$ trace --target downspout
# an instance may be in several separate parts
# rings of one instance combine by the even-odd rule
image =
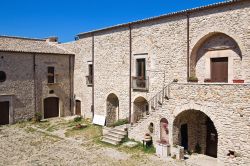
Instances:
[[[37,113],[37,92],[36,83],[37,85],[36,76],[36,54],[33,54],[33,72],[34,86],[34,96],[35,104],[34,102],[35,108],[35,113]]]
[[[71,57],[69,54],[69,73],[70,87],[70,93],[69,91],[70,95],[69,93],[70,97],[70,109],[71,115],[73,115],[72,108],[72,80],[71,73],[72,75],[71,66]],[[64,112],[64,117],[65,115],[65,110]]]
[[[190,19],[189,21],[190,17],[188,12],[186,13],[187,19],[187,82],[188,82],[190,75],[189,70],[190,66],[189,68],[190,64],[190,60],[189,56],[190,48],[189,43],[190,45],[189,41],[190,43]]]
[[[91,108],[92,114],[92,118],[93,120],[95,111],[94,106],[94,87],[95,83],[94,85],[95,80],[94,82],[94,77],[95,73],[94,75],[95,71],[94,73],[95,70],[94,67],[94,61],[95,63],[94,58],[94,52],[95,54],[94,49],[95,46],[94,43],[95,38],[94,37],[94,33],[92,33],[92,104]]]
[[[131,81],[132,74],[132,70],[131,72],[132,68],[132,61],[131,63],[132,59],[132,31],[131,24],[129,24],[129,123],[131,123],[131,92],[132,94],[131,89],[131,82],[132,80]]]

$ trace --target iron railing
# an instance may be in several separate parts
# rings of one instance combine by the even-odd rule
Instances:
[[[93,84],[93,76],[89,75],[87,76],[86,77],[86,83],[89,87],[90,86]]]
[[[151,110],[155,110],[161,106],[163,105],[164,100],[168,100],[170,97],[170,91],[169,86],[172,84],[170,83],[167,85],[160,91],[147,102],[150,104]]]
[[[133,90],[139,90],[148,91],[149,87],[149,81],[148,77],[132,77],[132,86]]]

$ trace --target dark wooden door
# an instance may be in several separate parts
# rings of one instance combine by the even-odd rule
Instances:
[[[59,99],[56,97],[48,97],[50,98],[46,98],[44,101],[44,116],[45,120],[47,118],[58,117],[59,115]]]
[[[212,58],[211,61],[211,81],[214,82],[228,82],[228,58]]]
[[[81,115],[81,101],[80,100],[76,100],[76,109],[75,107],[76,111],[76,115]]]
[[[4,125],[9,124],[9,102],[0,102],[0,125]]]
[[[181,146],[183,146],[186,151],[188,148],[188,128],[187,124],[183,124],[182,126],[181,124]]]
[[[209,117],[206,124],[207,126],[207,134],[206,149],[206,155],[217,158],[217,151],[218,137],[217,132],[213,123],[210,119]]]

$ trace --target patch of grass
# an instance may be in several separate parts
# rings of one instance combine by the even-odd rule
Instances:
[[[31,127],[27,127],[26,129],[25,127],[25,131],[28,133],[34,133],[36,130],[37,132],[37,130]]]
[[[119,126],[126,124],[130,123],[129,122],[128,119],[119,119],[119,120],[114,123],[115,124],[110,125],[110,127],[114,127]]]
[[[89,125],[85,128],[79,128],[81,129],[75,128],[76,127],[67,130],[65,134],[66,137],[74,137],[74,138],[78,137],[82,137],[88,140],[91,139],[93,139],[97,137],[100,137],[102,132],[102,128],[99,126],[88,124]]]
[[[48,121],[40,121],[42,122],[38,122],[34,123],[35,126],[40,129],[46,129],[47,128],[52,124]]]

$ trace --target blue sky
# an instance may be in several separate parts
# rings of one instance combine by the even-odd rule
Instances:
[[[1,8],[0,13],[0,35],[21,36],[25,37],[42,38],[49,36],[58,36],[61,42],[65,42],[74,40],[74,36],[79,33],[117,24],[124,23],[159,15],[200,6],[223,1],[224,0],[119,0],[46,0],[1,0],[0,3]]]

